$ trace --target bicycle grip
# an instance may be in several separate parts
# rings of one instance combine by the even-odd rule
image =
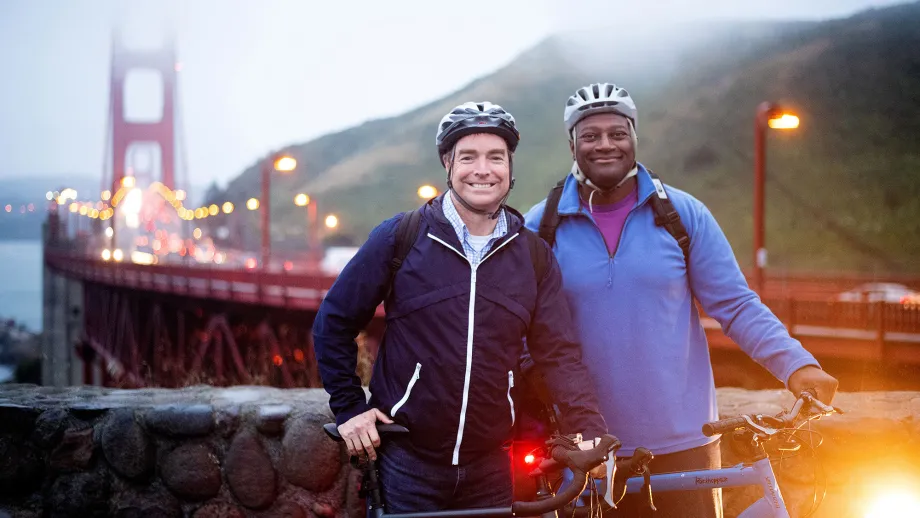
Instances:
[[[747,425],[747,421],[742,417],[734,417],[713,422],[707,423],[702,426],[702,432],[705,436],[710,437],[714,435],[733,431],[735,429],[744,427]]]

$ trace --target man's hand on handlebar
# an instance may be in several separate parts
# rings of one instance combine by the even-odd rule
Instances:
[[[797,370],[790,376],[787,384],[790,391],[797,397],[803,392],[809,389],[814,390],[818,399],[824,403],[830,405],[835,395],[838,385],[838,380],[827,373],[818,367],[813,365],[808,365]]]
[[[376,453],[375,448],[380,446],[380,438],[376,428],[377,420],[386,423],[394,423],[391,419],[378,409],[373,408],[350,419],[337,428],[346,445],[349,455],[358,456],[365,452],[369,460],[376,460]]]
[[[589,471],[588,474],[591,477],[597,479],[606,478],[606,463],[602,463]],[[599,438],[594,441],[582,441],[578,443],[579,450],[590,450],[594,448],[599,440]]]

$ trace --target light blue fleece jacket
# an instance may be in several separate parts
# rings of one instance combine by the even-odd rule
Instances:
[[[627,217],[617,250],[611,255],[591,214],[580,204],[575,178],[570,174],[566,180],[557,212],[562,216],[553,249],[562,270],[563,286],[583,348],[583,360],[588,369],[610,432],[624,443],[619,456],[628,456],[641,445],[660,455],[702,446],[716,439],[702,436],[701,425],[718,419],[716,395],[707,340],[694,299],[749,356],[786,384],[794,370],[818,363],[749,288],[727,240],[710,211],[693,196],[665,184],[665,190],[679,214],[691,240],[688,270],[680,247],[666,229],[655,225],[653,208],[649,201],[656,189],[645,167],[638,165],[638,202]],[[525,214],[526,226],[536,232],[545,208],[545,199]]]

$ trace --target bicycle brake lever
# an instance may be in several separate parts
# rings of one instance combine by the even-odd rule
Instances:
[[[643,471],[643,475],[644,483],[641,492],[646,498],[646,502],[649,508],[653,511],[657,511],[653,501],[652,490],[650,482],[650,470],[646,466]]]

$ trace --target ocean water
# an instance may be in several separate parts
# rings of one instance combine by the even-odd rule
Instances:
[[[30,331],[40,331],[42,326],[42,241],[0,241],[0,318],[6,319],[13,318],[19,323],[25,324]]]

